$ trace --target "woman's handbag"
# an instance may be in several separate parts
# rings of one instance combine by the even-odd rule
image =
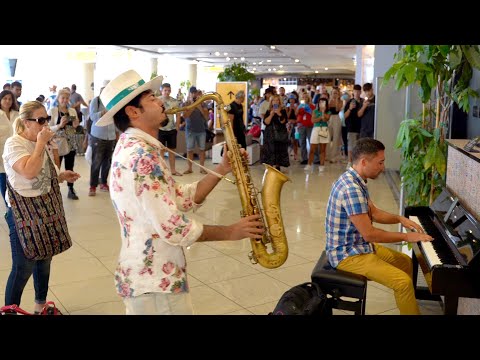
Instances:
[[[286,126],[284,131],[279,129],[278,126],[277,126],[273,124],[274,140],[274,142],[285,143],[289,142],[288,141],[288,133],[286,130]]]
[[[318,136],[322,138],[329,138],[329,131],[327,126],[322,126],[324,127],[320,127],[319,131]]]
[[[56,142],[58,148],[59,156],[63,156],[67,155],[70,151],[70,147],[66,136],[63,132],[62,134],[59,134],[54,137],[54,141]]]
[[[48,162],[50,170],[51,187],[48,193],[33,197],[24,197],[18,193],[12,188],[11,184],[7,180],[7,187],[9,199],[13,214],[16,231],[26,258],[33,260],[41,260],[50,258],[69,249],[72,245],[72,241],[68,232],[61,194],[57,176],[54,165],[49,155],[45,154],[48,158]]]

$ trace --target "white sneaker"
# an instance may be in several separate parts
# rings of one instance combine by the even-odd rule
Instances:
[[[348,170],[352,165],[351,161],[350,163],[349,161],[346,166],[346,170]]]
[[[325,166],[319,166],[319,173],[324,172],[325,168]]]
[[[312,166],[307,164],[304,168],[305,171],[310,171],[312,168]]]

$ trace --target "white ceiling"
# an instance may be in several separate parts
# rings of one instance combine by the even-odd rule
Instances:
[[[321,75],[354,75],[355,69],[354,59],[356,54],[356,45],[276,45],[274,50],[268,45],[120,45],[120,47],[144,51],[156,54],[167,54],[179,58],[191,61],[197,61],[201,64],[213,66],[224,66],[236,62],[244,62],[248,64],[248,70],[252,71],[256,67],[255,73],[260,74],[270,73],[314,75],[316,70]],[[246,59],[241,61],[241,56]],[[225,60],[228,55],[229,61]],[[220,52],[219,56],[214,54]],[[300,62],[295,62],[296,58]]]

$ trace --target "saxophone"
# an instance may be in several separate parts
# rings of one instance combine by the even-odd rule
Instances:
[[[241,216],[247,216],[260,213],[265,231],[262,240],[250,238],[252,249],[249,255],[250,261],[254,264],[258,263],[265,268],[276,268],[280,266],[286,261],[288,254],[288,246],[283,224],[280,207],[280,194],[284,183],[290,180],[286,175],[269,165],[265,164],[265,171],[262,184],[261,201],[263,208],[260,207],[259,194],[252,181],[247,160],[241,155],[239,146],[233,131],[232,125],[227,113],[228,106],[224,104],[220,95],[214,91],[203,95],[190,105],[180,108],[173,108],[166,110],[166,114],[173,114],[194,108],[204,101],[209,100],[214,100],[220,115],[221,125],[228,149],[227,153],[240,197],[242,207]]]

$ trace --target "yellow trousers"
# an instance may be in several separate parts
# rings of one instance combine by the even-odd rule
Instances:
[[[375,253],[350,256],[341,261],[338,265],[337,269],[362,275],[393,290],[397,306],[401,315],[416,315],[420,314],[417,302],[415,297],[412,279],[412,261],[410,257],[402,253],[374,243]]]

